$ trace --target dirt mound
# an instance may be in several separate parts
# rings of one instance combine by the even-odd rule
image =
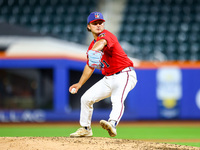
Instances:
[[[196,147],[186,146],[171,144],[162,143],[148,142],[137,140],[116,139],[110,138],[95,137],[89,138],[79,138],[59,137],[0,137],[0,149],[3,150],[132,150],[130,149],[135,150],[133,149],[140,150],[200,150],[200,148]]]

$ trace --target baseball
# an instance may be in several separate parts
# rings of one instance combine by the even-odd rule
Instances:
[[[72,88],[71,93],[71,94],[75,94],[76,92],[76,88]]]

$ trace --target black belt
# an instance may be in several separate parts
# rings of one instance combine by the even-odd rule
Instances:
[[[128,67],[124,69],[114,74],[116,74],[116,75],[120,73],[126,72],[134,70],[134,67]]]

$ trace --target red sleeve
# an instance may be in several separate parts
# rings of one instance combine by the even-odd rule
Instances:
[[[110,34],[105,32],[103,32],[98,36],[97,40],[104,39],[107,41],[107,46],[110,50],[111,46],[112,48],[115,42],[112,38]]]

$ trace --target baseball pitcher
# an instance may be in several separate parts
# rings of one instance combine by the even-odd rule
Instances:
[[[80,124],[82,127],[78,129],[75,133],[70,134],[70,137],[89,137],[93,135],[91,127],[91,120],[93,112],[93,104],[99,101],[108,97],[111,97],[112,106],[112,110],[109,117],[109,121],[103,120],[99,121],[102,128],[106,129],[111,137],[113,137],[117,135],[116,127],[118,124],[124,112],[124,102],[130,90],[134,88],[137,82],[137,79],[133,64],[133,62],[129,59],[120,45],[117,39],[117,37],[107,30],[104,29],[104,25],[105,21],[102,14],[99,12],[92,12],[87,19],[87,30],[92,33],[94,39],[91,43],[87,51],[87,64],[86,64],[80,79],[79,82],[70,86],[69,91],[73,94],[77,93],[82,86],[90,77],[92,75],[95,68],[101,70],[104,77],[95,84],[85,92],[81,98],[81,103]]]

